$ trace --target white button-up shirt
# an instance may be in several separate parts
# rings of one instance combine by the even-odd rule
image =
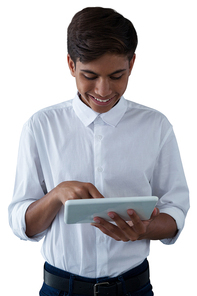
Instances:
[[[90,277],[116,276],[138,265],[148,256],[150,241],[146,240],[124,242],[116,241],[89,224],[80,224],[66,225],[63,218],[64,212],[63,205],[52,224],[47,230],[30,239],[26,235],[25,213],[29,205],[42,197],[60,183],[64,181],[74,180],[93,183],[105,198],[118,197],[155,195],[159,197],[158,207],[162,213],[167,213],[175,219],[179,230],[175,238],[162,240],[167,244],[174,243],[183,228],[185,217],[189,207],[188,189],[185,178],[178,148],[172,126],[163,114],[152,109],[121,98],[118,104],[106,113],[98,114],[83,103],[77,95],[74,99],[42,110],[33,115],[24,125],[20,142],[15,187],[12,203],[9,207],[9,221],[14,233],[22,239],[27,240],[38,241],[44,237],[42,252],[45,260],[50,264],[63,270],[83,276]]]

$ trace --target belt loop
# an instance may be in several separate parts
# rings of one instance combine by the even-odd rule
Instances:
[[[127,292],[125,282],[123,276],[119,276],[118,279],[122,284],[122,290],[125,296],[126,294],[127,296]]]
[[[75,276],[71,274],[70,276],[69,287],[69,296],[72,296],[73,294],[73,285],[75,277]]]

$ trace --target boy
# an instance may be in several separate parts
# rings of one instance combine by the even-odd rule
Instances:
[[[147,257],[149,253],[150,240],[161,240],[168,245],[175,242],[184,226],[184,221],[189,207],[188,190],[174,133],[171,125],[164,115],[151,109],[124,99],[123,95],[136,58],[137,34],[131,22],[113,10],[96,7],[83,9],[74,16],[68,28],[68,64],[71,74],[76,80],[78,92],[74,99],[42,110],[33,115],[24,126],[20,143],[14,194],[9,210],[10,225],[17,236],[25,240],[38,241],[44,237],[42,253],[45,260],[44,283],[39,295],[153,295],[149,277]],[[141,221],[132,209],[128,210],[128,223],[112,212],[108,213],[115,223],[110,223],[98,217],[94,219],[95,223],[69,225],[63,224],[64,203],[69,199],[103,198],[133,196],[148,196],[155,195],[159,197],[159,201],[149,221]]]

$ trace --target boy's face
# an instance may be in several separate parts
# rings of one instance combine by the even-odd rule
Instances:
[[[134,64],[135,58],[135,54],[129,63],[127,56],[121,56],[113,54],[106,54],[98,59],[87,63],[83,63],[79,61],[76,62],[76,66],[68,54],[68,63],[72,76],[75,77],[78,90],[81,95],[81,99],[84,103],[95,111],[99,113],[103,113],[109,111],[118,101],[125,91],[127,86],[129,77]]]

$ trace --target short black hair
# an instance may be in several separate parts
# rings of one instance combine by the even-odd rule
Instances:
[[[75,14],[68,28],[67,35],[67,41],[68,53],[75,64],[77,60],[84,63],[97,59],[106,53],[112,53],[120,55],[124,55],[128,57],[129,61],[131,60],[137,47],[138,39],[136,31],[133,25],[130,21],[114,10],[110,8],[94,7],[88,7]]]

